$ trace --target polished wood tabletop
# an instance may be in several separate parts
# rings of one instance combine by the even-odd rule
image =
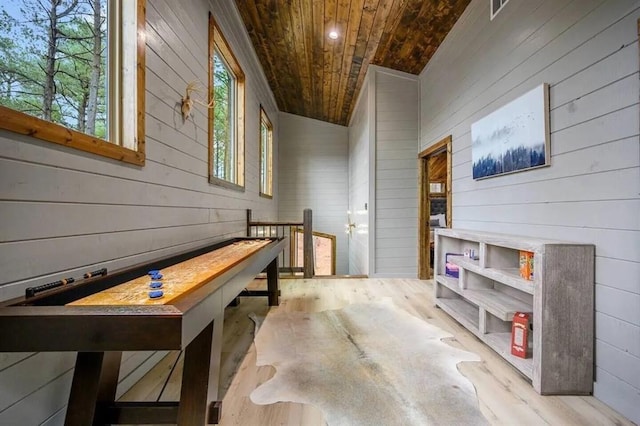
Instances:
[[[170,304],[176,299],[195,290],[228,270],[271,242],[270,240],[248,240],[244,241],[238,241],[210,252],[160,270],[163,279],[153,280],[148,274],[67,304],[74,306],[106,306],[159,305]],[[149,293],[160,289],[163,293],[162,297],[156,298],[150,298]],[[162,287],[156,289],[150,287],[151,281],[162,283]]]

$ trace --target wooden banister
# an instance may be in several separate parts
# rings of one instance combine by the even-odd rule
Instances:
[[[269,228],[268,236],[271,236],[271,228],[275,228],[279,236],[282,230],[282,235],[286,235],[287,231],[284,229],[289,228],[289,233],[292,234],[292,229],[299,229],[301,226],[303,230],[303,266],[302,270],[304,278],[311,278],[315,275],[314,264],[313,230],[312,221],[312,209],[305,209],[303,212],[303,222],[297,222],[261,221],[252,221],[252,209],[246,209],[246,236],[258,236],[260,226],[264,234],[264,228]],[[293,265],[294,254],[297,249],[297,243],[291,240],[294,236],[290,235],[290,243],[291,245],[289,262],[291,262],[287,268],[286,263],[286,258],[285,258],[282,270],[294,271],[299,269]],[[256,231],[256,235],[252,235],[252,230]]]

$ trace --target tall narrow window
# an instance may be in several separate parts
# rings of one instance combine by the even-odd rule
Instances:
[[[24,0],[4,2],[0,7],[0,128],[135,164],[144,164],[144,41],[145,9],[144,0],[133,1],[127,0]]]
[[[209,179],[211,183],[238,189],[243,188],[244,182],[244,74],[231,50],[211,15],[210,16],[209,51],[210,81],[210,101],[213,101],[213,106],[209,111]]]
[[[235,159],[236,155],[235,148],[235,93],[236,81],[235,77],[217,51],[214,51],[213,69],[214,75],[213,83],[214,85],[213,136],[213,159],[214,177],[228,181],[235,182]]]
[[[261,116],[260,119],[260,195],[267,197],[272,197],[273,193],[272,186],[273,158],[273,127],[265,111],[261,106],[260,111]]]

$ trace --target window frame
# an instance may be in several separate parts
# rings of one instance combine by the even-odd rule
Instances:
[[[214,126],[214,107],[208,108],[208,167],[209,183],[231,189],[245,191],[244,185],[245,173],[244,167],[245,147],[245,75],[238,61],[216,22],[211,12],[209,12],[209,30],[208,93],[209,104],[213,105],[214,97],[213,71],[214,67],[214,52],[218,52],[235,77],[235,119],[233,135],[234,139],[235,161],[235,175],[233,181],[220,178],[214,175],[214,148],[213,144]]]
[[[136,97],[135,102],[136,114],[135,149],[129,148],[114,142],[81,132],[4,106],[0,106],[0,129],[6,130],[16,133],[29,136],[45,141],[73,148],[82,151],[136,165],[144,165],[145,161],[145,38],[145,27],[146,23],[145,10],[145,0],[137,0],[136,11],[136,83]],[[118,99],[119,110],[122,110],[122,102]],[[109,98],[117,97],[110,90]],[[122,20],[118,19],[120,28],[122,25]],[[122,52],[123,48],[119,46],[118,51]],[[110,129],[113,124],[109,124]]]
[[[260,109],[259,139],[260,143],[259,186],[259,195],[262,197],[272,199],[273,197],[273,125],[262,105],[261,104]],[[266,174],[268,192],[262,191],[265,189],[262,181],[263,161],[263,148],[262,127],[264,123],[267,130],[267,138],[268,146]]]

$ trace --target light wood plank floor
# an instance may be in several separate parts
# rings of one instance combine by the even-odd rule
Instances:
[[[431,282],[412,279],[316,279],[281,280],[281,306],[277,310],[314,312],[342,308],[349,304],[391,298],[395,304],[410,313],[448,331],[454,336],[448,343],[480,355],[482,362],[460,363],[457,369],[474,384],[478,394],[480,409],[492,425],[633,425],[629,421],[593,397],[569,396],[539,396],[527,381],[517,371],[444,312],[434,307]],[[225,315],[223,352],[220,395],[224,395],[221,425],[290,425],[319,426],[325,424],[322,413],[313,406],[290,403],[280,403],[268,406],[256,406],[249,399],[249,395],[257,386],[271,378],[275,371],[272,367],[256,367],[256,352],[253,343],[253,324],[247,315],[251,312],[264,316],[268,310],[265,298],[242,298],[240,306],[227,308]],[[171,353],[124,396],[122,400],[176,400],[179,395],[179,378],[182,370],[179,353]]]

